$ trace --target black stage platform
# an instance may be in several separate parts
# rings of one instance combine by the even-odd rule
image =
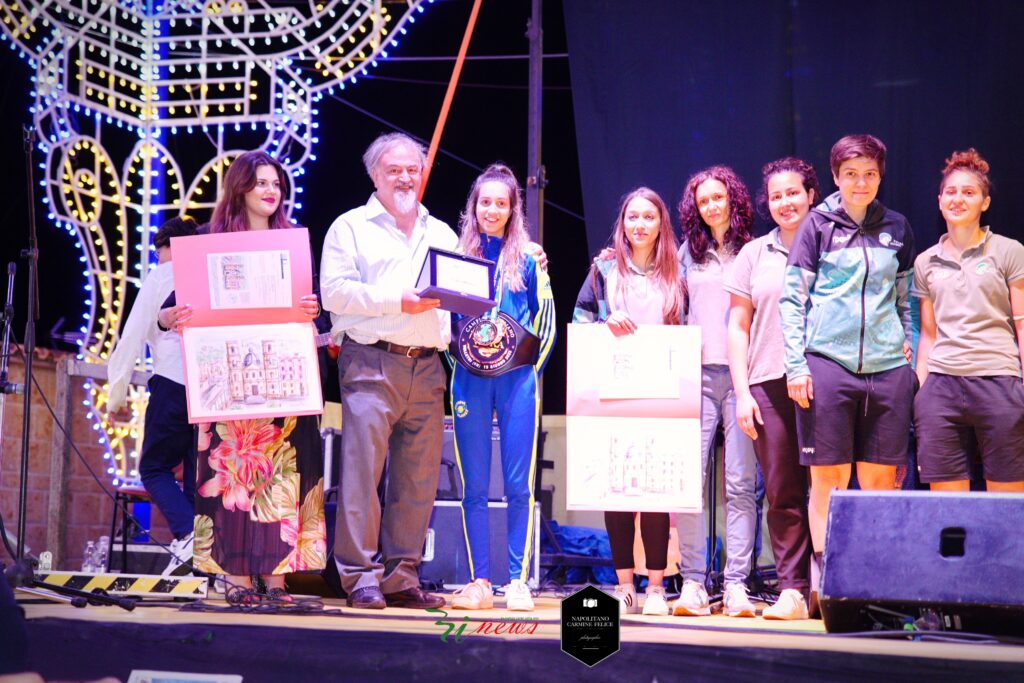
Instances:
[[[559,600],[556,596],[539,597],[537,612],[523,614],[498,609],[479,612],[448,611],[450,619],[470,615],[471,621],[459,642],[442,642],[443,627],[436,625],[437,614],[392,608],[379,612],[349,610],[340,601],[326,600],[328,609],[340,609],[342,614],[304,616],[267,614],[211,613],[140,605],[133,613],[109,607],[74,608],[55,604],[25,603],[32,667],[48,679],[75,680],[115,676],[126,682],[133,669],[242,674],[246,683],[262,681],[487,681],[494,683],[526,681],[754,681],[957,681],[1024,681],[1024,646],[951,642],[930,642],[826,635],[820,621],[782,622],[715,616],[700,618],[624,616],[620,651],[590,669],[562,652],[559,643]],[[537,620],[532,633],[489,635],[474,632],[485,620],[496,624],[511,617]]]

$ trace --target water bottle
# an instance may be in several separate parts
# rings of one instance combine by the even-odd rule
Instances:
[[[94,541],[88,541],[83,552],[82,571],[84,573],[95,573],[96,569],[96,549]]]
[[[109,536],[104,535],[100,537],[96,551],[95,562],[95,571],[99,573],[105,573],[107,570],[109,556],[110,540]]]

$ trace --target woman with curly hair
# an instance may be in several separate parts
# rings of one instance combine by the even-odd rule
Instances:
[[[322,455],[317,416],[283,417],[198,424],[197,487],[193,566],[199,571],[227,575],[227,600],[237,604],[254,604],[265,598],[291,601],[284,587],[285,572],[324,569],[326,557],[326,531],[323,507]],[[220,233],[292,228],[281,198],[287,194],[288,175],[278,161],[261,151],[245,152],[231,163],[224,178],[222,193],[210,223],[198,232]],[[189,304],[176,305],[172,295],[159,316],[159,325],[180,331],[192,316]],[[304,317],[313,322],[321,312],[317,293],[302,296],[298,306]],[[261,346],[243,341],[246,361],[260,362]],[[254,591],[254,578],[266,584],[267,594]]]
[[[800,463],[794,402],[788,396],[784,358],[784,345],[779,313],[779,301],[789,251],[801,222],[822,193],[813,167],[804,160],[788,157],[765,164],[759,200],[777,226],[766,235],[744,245],[723,285],[731,296],[728,330],[729,365],[736,396],[736,418],[740,428],[754,441],[754,447],[764,478],[769,507],[767,521],[781,592],[778,602],[763,611],[765,619],[803,619],[808,617],[809,579],[811,548],[807,508],[807,470]]]
[[[1021,381],[1021,365],[1024,358],[1024,244],[994,233],[980,221],[991,203],[989,165],[974,148],[953,153],[945,162],[937,203],[948,228],[937,244],[921,253],[915,261],[913,292],[921,302],[921,327],[916,370],[922,387],[913,401],[921,479],[935,490],[969,491],[972,454],[979,451],[988,491],[1024,492],[1024,386]]]
[[[689,298],[687,324],[700,326],[702,331],[702,360],[701,447],[703,476],[707,477],[707,464],[719,424],[725,423],[725,484],[727,553],[723,610],[728,616],[753,617],[756,611],[747,595],[745,581],[750,571],[756,524],[755,486],[756,482],[756,462],[752,443],[736,421],[736,396],[729,373],[726,324],[731,301],[723,283],[740,249],[751,239],[752,209],[748,191],[734,171],[727,166],[714,166],[694,174],[687,182],[678,206],[683,240],[679,253]],[[704,616],[711,613],[705,585],[705,532],[702,514],[678,514],[676,518],[684,583],[681,594],[673,609],[676,615]]]
[[[501,456],[507,511],[507,544],[510,582],[504,589],[507,610],[532,611],[535,605],[526,582],[529,572],[535,465],[540,414],[539,377],[549,357],[556,335],[554,304],[549,277],[526,252],[529,239],[525,224],[520,187],[510,168],[502,164],[492,164],[475,180],[460,220],[460,252],[495,261],[495,308],[475,318],[453,314],[451,395],[456,458],[464,484],[463,516],[472,582],[455,592],[451,605],[457,609],[490,609],[493,605],[492,575],[487,499],[492,451],[492,416],[496,414],[500,433]],[[499,368],[485,367],[477,352],[495,348],[494,342],[514,338],[516,351],[510,361]]]
[[[613,248],[607,258],[596,259],[577,299],[573,321],[577,323],[604,323],[614,336],[633,334],[639,324],[679,325],[685,314],[685,296],[676,254],[676,240],[671,228],[668,209],[659,194],[642,186],[628,194],[623,200],[613,231]],[[640,514],[640,526],[649,579],[643,615],[667,615],[669,611],[663,584],[669,540],[670,518],[668,513],[644,512]],[[635,512],[607,510],[604,514],[618,584],[613,595],[619,600],[621,613],[637,613],[639,609],[633,580],[634,562]]]

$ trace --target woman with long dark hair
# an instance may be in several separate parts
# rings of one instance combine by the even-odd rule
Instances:
[[[316,416],[291,416],[198,424],[197,487],[193,567],[198,570],[227,576],[229,602],[252,605],[266,595],[276,599],[291,600],[284,588],[284,573],[324,568],[326,556],[326,532],[323,507],[322,455]],[[288,177],[282,165],[263,151],[245,152],[231,163],[224,178],[222,194],[208,227],[210,233],[237,232],[292,228],[282,198],[288,194]],[[181,330],[191,317],[191,308],[171,304],[161,312],[160,325]],[[311,322],[321,313],[316,293],[301,297],[299,309]],[[267,594],[254,591],[253,579],[258,577],[266,584]]]
[[[451,606],[457,609],[486,609],[492,607],[488,498],[492,445],[492,416],[496,414],[501,437],[501,461],[507,505],[507,533],[510,583],[504,589],[507,610],[532,611],[535,605],[526,582],[529,572],[534,496],[533,489],[540,415],[539,376],[549,358],[556,334],[554,305],[549,278],[526,252],[529,239],[525,224],[520,187],[511,170],[503,164],[492,164],[475,180],[460,220],[460,252],[495,261],[495,308],[477,317],[452,316],[452,356],[455,360],[451,382],[451,396],[457,461],[464,483],[463,513],[472,581],[454,594]],[[508,361],[497,367],[489,360],[503,355],[492,353],[498,349],[516,349]]]
[[[731,295],[728,334],[729,365],[736,396],[736,419],[740,428],[754,441],[754,449],[764,477],[768,504],[767,521],[781,592],[778,601],[761,613],[766,619],[799,619],[808,618],[809,578],[811,547],[807,515],[807,470],[800,463],[794,402],[789,398],[785,373],[784,344],[778,306],[789,251],[800,223],[822,194],[813,166],[801,159],[787,157],[766,164],[762,169],[763,185],[758,197],[776,225],[768,234],[743,245],[723,286]]]
[[[676,254],[677,243],[671,227],[668,209],[659,194],[642,186],[625,196],[613,230],[613,248],[609,257],[596,259],[578,296],[573,321],[577,323],[605,323],[612,335],[621,336],[635,333],[638,324],[680,324],[685,314],[685,296]],[[648,586],[642,614],[667,615],[669,611],[663,581],[667,563],[670,523],[669,513],[644,512],[640,515],[640,526],[648,573]],[[618,584],[613,595],[619,600],[621,613],[638,613],[639,607],[633,581],[634,563],[635,512],[606,511],[604,515]]]
[[[755,610],[747,595],[746,580],[751,568],[756,522],[755,488],[756,480],[756,461],[751,441],[736,421],[736,398],[729,372],[726,323],[730,308],[730,298],[722,284],[740,249],[751,239],[752,209],[748,191],[735,172],[727,166],[713,166],[694,174],[687,182],[678,205],[683,241],[679,254],[689,297],[687,324],[701,326],[702,336],[701,468],[704,477],[719,425],[723,423],[725,434],[725,488],[727,553],[723,610],[727,616],[753,617]],[[676,518],[684,584],[673,610],[676,615],[701,616],[711,614],[705,585],[705,529],[702,514],[678,514]]]

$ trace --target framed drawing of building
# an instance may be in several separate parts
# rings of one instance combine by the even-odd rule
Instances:
[[[322,413],[322,400],[315,328],[297,307],[301,296],[312,293],[312,284],[308,231],[301,229],[203,235],[173,239],[172,246],[177,302],[192,305],[194,315],[182,334],[188,412],[191,423]]]
[[[604,324],[569,324],[568,329],[567,409],[566,414],[567,466],[567,510],[604,510],[678,512],[698,512],[702,506],[700,438],[701,344],[700,327],[682,326],[640,325],[635,334],[616,338]]]

